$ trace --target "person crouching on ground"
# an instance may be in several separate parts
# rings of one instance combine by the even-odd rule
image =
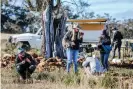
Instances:
[[[98,57],[95,56],[97,55],[93,55],[93,57],[87,57],[83,63],[82,64],[82,65],[84,69],[86,74],[89,75],[98,75],[103,73],[104,71],[103,72],[103,67],[101,63],[98,58]]]
[[[106,69],[107,71],[109,67],[108,64],[108,60],[111,49],[111,48],[110,44],[111,46],[111,41],[109,36],[108,35],[106,30],[103,30],[102,34],[99,41],[98,47],[100,51],[100,53],[101,59],[100,57],[101,61],[101,62],[106,72]]]
[[[67,59],[67,65],[66,69],[69,74],[70,70],[70,66],[73,59],[74,65],[74,72],[76,73],[78,71],[77,68],[77,62],[79,51],[79,47],[81,42],[82,44],[83,34],[84,33],[79,32],[79,27],[78,29],[76,25],[75,27],[71,28],[71,31],[69,28],[69,30],[65,35],[63,39],[64,43],[62,44],[66,44],[64,46],[65,49],[66,47]]]
[[[15,65],[16,63],[16,69],[17,71],[20,75],[20,79],[22,80],[29,79],[30,78],[32,73],[35,71],[36,67],[36,61],[30,56],[32,55],[27,54],[24,49],[20,49],[20,53],[18,53],[18,56],[17,54]]]

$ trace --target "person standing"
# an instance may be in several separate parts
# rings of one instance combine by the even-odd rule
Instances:
[[[100,37],[99,41],[98,48],[100,51],[100,56],[101,62],[105,71],[108,70],[108,66],[109,68],[108,64],[108,60],[111,49],[111,45],[110,47],[111,43],[111,41],[109,36],[108,35],[106,30],[103,30],[102,35]]]
[[[123,36],[120,31],[119,32],[117,28],[114,28],[113,31],[113,37],[112,41],[113,51],[113,57],[112,57],[114,60],[115,56],[115,52],[118,47],[118,57],[120,60],[121,56],[121,51],[120,53],[121,49],[121,48]]]
[[[70,70],[70,66],[73,59],[74,67],[74,72],[76,73],[78,71],[77,68],[77,62],[79,50],[80,43],[82,43],[83,37],[83,33],[79,32],[79,28],[76,27],[78,26],[74,27],[70,28],[70,29],[65,35],[63,39],[63,45],[65,49],[66,47],[67,61],[67,65],[66,69],[69,74]]]

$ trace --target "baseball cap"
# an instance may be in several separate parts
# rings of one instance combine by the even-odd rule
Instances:
[[[22,48],[18,48],[18,53],[21,53],[26,51]]]

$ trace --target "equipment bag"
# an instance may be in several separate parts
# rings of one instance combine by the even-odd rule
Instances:
[[[102,45],[103,48],[106,53],[110,53],[111,49],[112,51],[112,46],[108,45]]]

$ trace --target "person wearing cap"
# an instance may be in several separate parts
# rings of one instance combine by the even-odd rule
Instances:
[[[111,45],[110,47],[111,43],[111,40],[107,33],[107,32],[106,28],[104,31],[103,29],[102,35],[101,35],[99,40],[98,49],[100,50],[100,54],[101,58],[100,56],[101,62],[105,70],[108,70],[108,60],[111,49]]]
[[[112,41],[113,51],[113,55],[112,59],[116,58],[115,57],[115,52],[118,47],[118,57],[120,60],[121,56],[121,51],[120,53],[121,49],[121,48],[123,36],[120,31],[119,32],[117,28],[113,28],[112,31],[113,29],[113,37]]]
[[[26,53],[24,49],[20,48],[19,49],[19,53],[17,55],[15,63],[17,72],[20,74],[20,79],[24,80],[28,78],[30,78],[31,74],[33,73],[36,68],[36,61],[30,56],[32,55],[28,55],[30,54]]]
[[[70,72],[70,66],[73,59],[74,65],[74,72],[76,73],[78,71],[77,68],[77,62],[79,50],[80,43],[82,43],[83,37],[83,33],[79,32],[79,30],[78,26],[70,26],[68,31],[63,38],[63,46],[66,50],[67,58],[67,69],[66,67],[67,72]]]

